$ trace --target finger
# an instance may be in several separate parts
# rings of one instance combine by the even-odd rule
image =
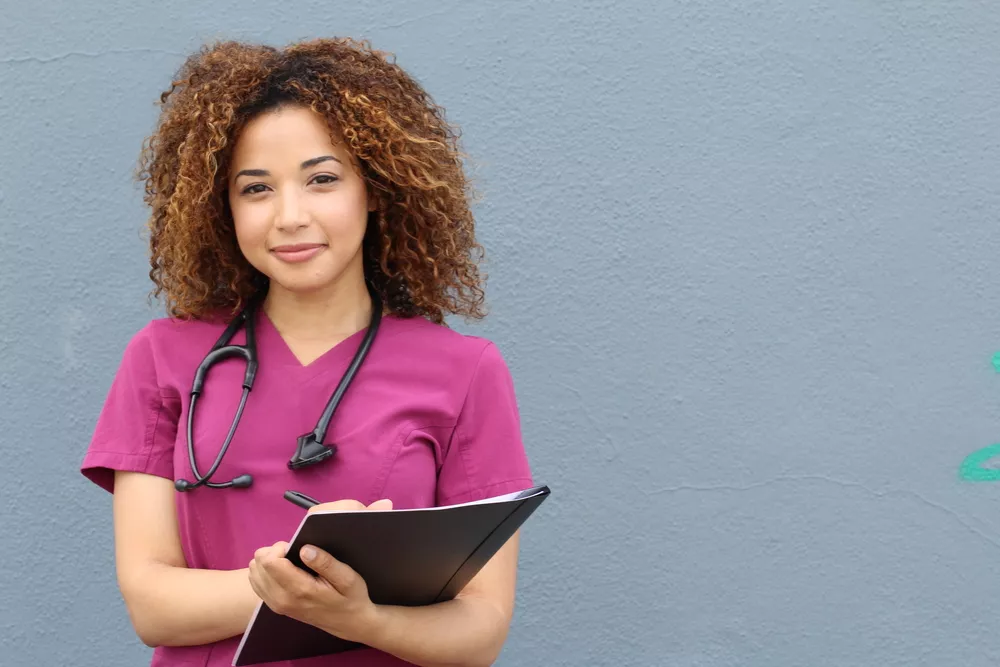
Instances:
[[[308,595],[315,585],[315,581],[311,575],[296,566],[289,560],[285,558],[281,558],[266,562],[263,566],[261,579],[266,587],[273,588],[280,588],[295,596],[303,596]]]
[[[359,501],[351,499],[345,499],[337,501],[319,504],[312,507],[307,511],[311,513],[319,511],[348,511],[365,509],[365,505]]]
[[[344,563],[336,559],[327,552],[312,545],[306,545],[300,551],[300,556],[305,564],[339,591],[344,593],[357,583],[359,577],[353,569]]]
[[[261,579],[261,573],[260,568],[256,565],[255,561],[251,561],[248,577],[249,582],[253,591],[259,598],[265,599],[263,583]]]
[[[270,546],[262,547],[256,550],[253,558],[260,563],[277,558],[282,558],[287,554],[288,542],[280,541]]]
[[[270,577],[266,563],[267,561],[263,562],[256,558],[251,560],[248,566],[248,577],[252,584],[255,584],[259,587],[263,587],[274,586],[270,582]]]
[[[369,505],[367,509],[372,510],[391,510],[393,506],[392,500],[387,498],[377,500]]]
[[[249,568],[248,580],[253,591],[257,597],[269,603],[273,600],[273,589],[276,588],[263,568],[258,564],[256,560],[251,560]]]

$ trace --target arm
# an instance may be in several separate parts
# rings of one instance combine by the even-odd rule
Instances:
[[[179,538],[173,484],[167,479],[140,473],[116,472],[113,499],[116,561],[118,581],[132,624],[143,643],[149,646],[167,645],[184,646],[206,644],[241,634],[245,629],[259,600],[250,587],[246,570],[219,571],[187,569]]]
[[[453,600],[423,607],[376,606],[376,614],[362,642],[422,667],[491,666],[498,657],[506,638],[513,613],[518,553],[518,537],[516,533]]]

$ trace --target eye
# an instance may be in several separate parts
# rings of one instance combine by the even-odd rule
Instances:
[[[250,194],[248,195],[257,194],[263,191],[260,190],[253,190],[258,187],[262,188],[267,187],[262,184],[255,184],[250,186],[249,186],[242,191],[242,194]]]
[[[321,184],[330,184],[339,180],[336,176],[331,175],[327,174],[320,174],[315,178],[313,182]]]

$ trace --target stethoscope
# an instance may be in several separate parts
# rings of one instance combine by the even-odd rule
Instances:
[[[217,470],[233,438],[255,379],[258,363],[255,333],[256,306],[252,301],[232,321],[198,367],[192,385],[187,423],[187,442],[190,464],[197,481],[193,483],[183,479],[175,480],[176,491],[188,491],[203,485],[212,488],[247,488],[254,482],[250,474],[241,474],[228,482],[218,483],[210,481]],[[199,472],[194,453],[194,419],[196,402],[202,392],[205,377],[213,364],[233,356],[242,357],[246,363],[241,400],[224,442],[212,466],[203,477]],[[369,327],[351,363],[328,402],[313,431],[298,437],[296,450],[288,463],[289,468],[296,469],[317,464],[332,457],[337,446],[323,444],[329,424],[343,396],[368,352],[374,339],[382,317],[382,303],[377,292],[369,286],[372,302],[372,311]],[[229,345],[230,341],[241,326],[245,327],[246,345]]]

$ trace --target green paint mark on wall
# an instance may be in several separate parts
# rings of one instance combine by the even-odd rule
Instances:
[[[960,469],[960,477],[965,480],[970,481],[996,481],[1000,480],[1000,469],[983,468],[984,463],[995,456],[1000,455],[1000,444],[994,444],[970,454],[962,463]]]
[[[961,479],[969,481],[1000,481],[1000,468],[987,468],[983,465],[995,456],[1000,456],[1000,444],[994,444],[977,451],[967,456],[960,466],[959,475]],[[992,356],[992,364],[995,370],[1000,374],[1000,351]]]

